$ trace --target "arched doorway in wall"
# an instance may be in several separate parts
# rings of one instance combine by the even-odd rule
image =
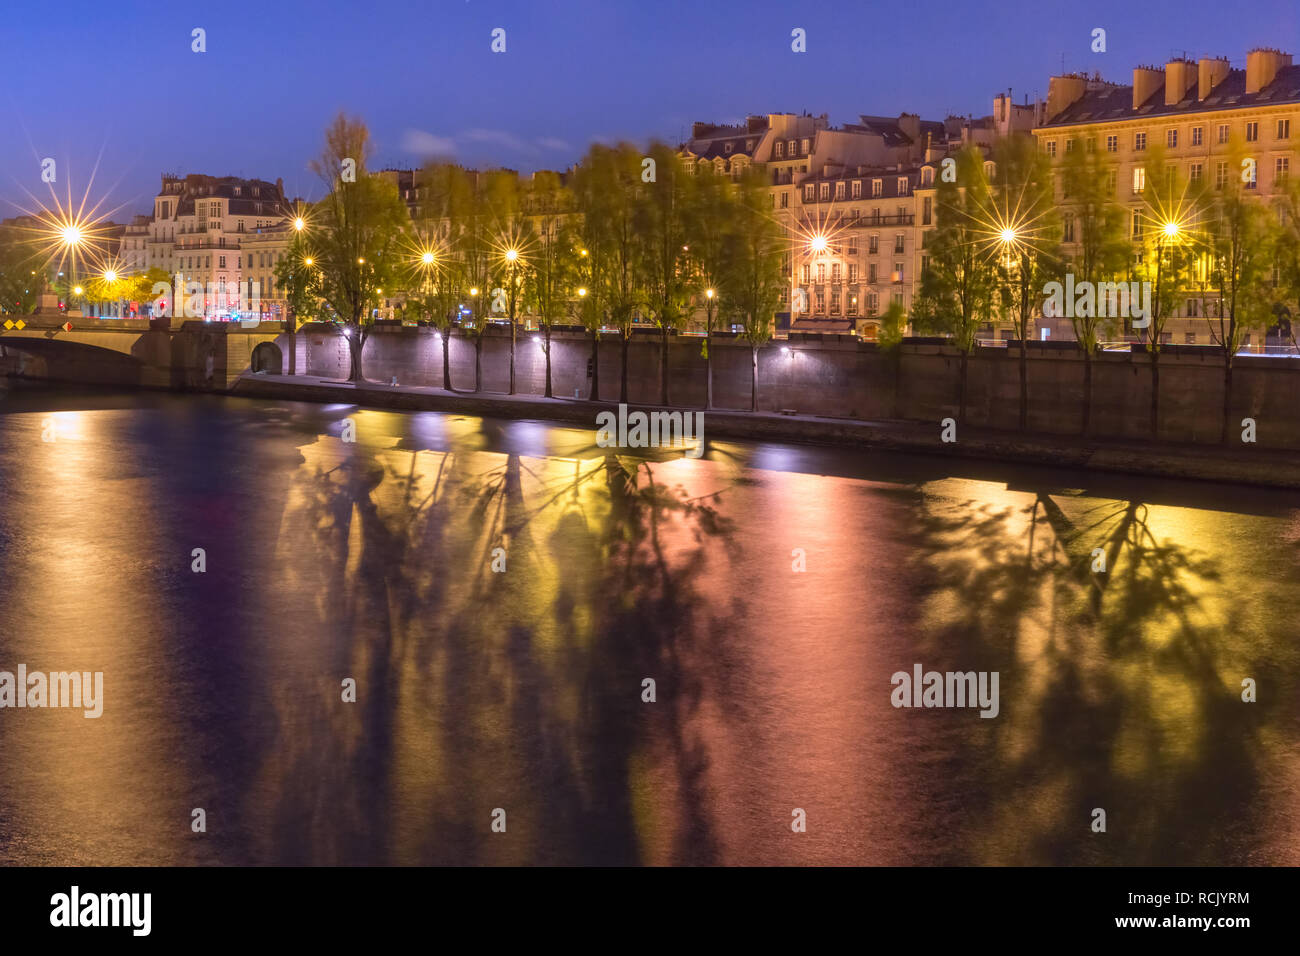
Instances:
[[[283,356],[280,348],[272,342],[264,342],[257,345],[252,352],[250,366],[252,373],[282,374],[283,366]]]

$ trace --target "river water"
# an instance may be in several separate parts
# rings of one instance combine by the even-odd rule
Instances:
[[[1300,864],[1300,496],[1269,491],[788,445],[713,442],[699,461],[666,450],[638,458],[607,456],[591,432],[536,422],[163,394],[12,392],[0,406],[0,670],[103,672],[102,717],[78,709],[0,708],[0,862],[40,864],[270,863],[599,864]],[[999,674],[997,716],[969,707],[893,707],[891,675],[915,669]]]

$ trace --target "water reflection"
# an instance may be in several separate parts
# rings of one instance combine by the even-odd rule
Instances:
[[[0,614],[25,624],[0,636],[0,664],[105,669],[109,689],[104,718],[0,710],[0,749],[36,770],[0,777],[0,859],[23,862],[528,863],[1293,863],[1300,861],[1296,829],[1298,503],[1291,496],[980,465],[806,448],[713,443],[704,459],[611,456],[584,430],[455,416],[209,399],[23,396],[0,421],[0,542]],[[963,710],[893,710],[888,676],[917,662],[932,670],[999,670],[1002,714],[992,721]],[[76,440],[40,448],[40,422],[54,410],[77,416]],[[190,547],[207,547],[208,572],[189,572]],[[190,833],[189,810],[207,809],[209,833]],[[1259,681],[1259,703],[1240,702],[1242,678]],[[86,490],[71,502],[62,492],[73,469]],[[29,584],[58,579],[57,605]],[[794,807],[808,812],[808,833],[790,832]],[[1107,810],[1107,833],[1089,831],[1094,807]],[[493,809],[507,811],[507,833],[490,832]],[[356,680],[357,703],[340,700],[343,679]],[[655,680],[656,702],[642,702],[644,679]]]

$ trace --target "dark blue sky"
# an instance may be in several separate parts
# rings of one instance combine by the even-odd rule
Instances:
[[[150,209],[162,170],[284,178],[288,190],[316,198],[322,190],[306,168],[328,120],[341,108],[365,118],[377,142],[376,165],[414,165],[428,148],[450,149],[467,164],[564,168],[595,138],[678,139],[694,120],[726,121],[765,111],[828,112],[836,125],[863,113],[986,114],[993,94],[1011,86],[1017,101],[1046,93],[1047,77],[1062,68],[1098,70],[1109,79],[1129,82],[1133,66],[1178,54],[1227,56],[1240,67],[1250,46],[1271,45],[1300,56],[1300,4],[1278,0],[1226,6],[1217,0],[914,3],[627,0],[394,0],[120,3],[91,0],[45,3],[8,3],[0,20],[0,217],[14,214],[13,201],[31,206],[23,190],[45,197],[38,160],[48,155],[58,160],[59,187],[80,196],[102,147],[94,194],[126,207],[115,218]],[[1089,50],[1093,27],[1107,29],[1108,51],[1101,56]],[[791,53],[790,31],[807,29],[808,53]],[[494,27],[507,30],[507,53],[489,52]],[[191,29],[207,30],[207,53],[191,53]]]

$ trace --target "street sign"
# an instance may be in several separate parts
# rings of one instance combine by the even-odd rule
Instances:
[[[70,332],[73,330],[73,326],[71,322],[67,321],[62,327],[65,331]]]

